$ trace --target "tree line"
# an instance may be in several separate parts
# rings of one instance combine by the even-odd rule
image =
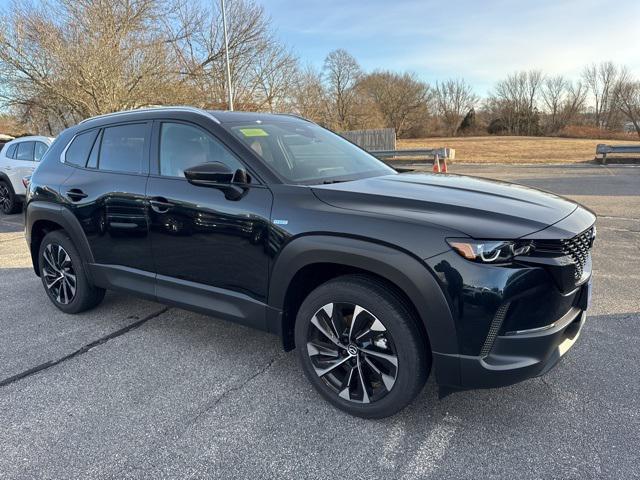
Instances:
[[[366,128],[393,128],[399,137],[472,134],[558,135],[571,125],[584,125],[604,131],[616,131],[629,124],[640,137],[640,84],[625,67],[606,62],[586,66],[578,79],[546,75],[538,70],[513,73],[497,83],[486,98],[480,98],[468,82],[456,77],[430,85],[411,73],[386,70],[364,71],[353,56],[342,48],[328,53],[321,68],[306,66],[277,36],[263,8],[249,0],[227,0],[230,67],[235,109],[296,113],[337,131]],[[45,0],[36,4],[16,1],[0,21],[0,102],[31,131],[53,135],[89,116],[152,105],[190,105],[211,109],[227,108],[226,75],[221,13],[216,2],[209,4],[179,0]]]

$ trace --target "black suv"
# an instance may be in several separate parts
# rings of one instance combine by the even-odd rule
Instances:
[[[523,186],[454,175],[400,174],[353,144],[311,122],[294,116],[233,112],[212,112],[182,107],[116,113],[88,120],[61,133],[31,178],[26,207],[26,235],[35,270],[52,302],[64,312],[77,313],[96,306],[110,288],[249,325],[281,336],[285,350],[297,346],[303,371],[324,398],[343,410],[364,417],[383,417],[399,411],[419,393],[433,367],[438,384],[456,388],[498,387],[544,373],[556,364],[580,334],[590,297],[591,249],[595,234],[595,214],[568,200]]]

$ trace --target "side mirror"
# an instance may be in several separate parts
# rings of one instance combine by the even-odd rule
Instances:
[[[196,185],[213,186],[212,184],[229,184],[233,181],[234,173],[226,165],[220,162],[209,162],[194,166],[184,171],[184,175],[189,182]]]
[[[184,171],[185,177],[192,185],[216,188],[224,192],[227,199],[232,200],[237,200],[243,196],[248,189],[247,185],[249,182],[247,173],[243,170],[239,169],[235,172],[231,170],[224,164],[220,162],[209,162],[194,166]]]

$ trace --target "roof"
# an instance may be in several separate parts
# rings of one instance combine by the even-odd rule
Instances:
[[[53,142],[54,138],[45,136],[31,135],[32,136],[28,136],[18,137],[10,141],[17,143],[27,141],[41,141],[48,144],[49,145]]]
[[[287,117],[294,118],[301,118],[294,115],[253,112],[226,111],[216,110],[206,110],[188,106],[165,106],[161,107],[155,107],[140,109],[135,109],[109,113],[85,119],[80,122],[80,124],[91,121],[101,119],[136,114],[154,113],[160,111],[166,111],[170,112],[181,111],[196,113],[208,116],[218,123],[240,122],[247,121],[256,121],[260,120],[265,121],[282,120]]]

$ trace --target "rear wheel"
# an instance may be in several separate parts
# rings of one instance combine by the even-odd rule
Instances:
[[[79,313],[94,307],[101,302],[105,294],[105,290],[94,286],[88,281],[84,265],[79,254],[72,241],[64,231],[57,230],[47,234],[42,241],[39,252],[39,262],[40,276],[46,292],[56,307],[66,313]]]
[[[396,413],[410,403],[421,390],[428,376],[431,362],[426,341],[415,319],[401,298],[382,282],[366,276],[352,275],[338,278],[321,285],[307,297],[300,308],[296,322],[296,343],[300,360],[306,375],[317,390],[335,406],[351,414],[368,418],[382,418]]]
[[[22,205],[21,204],[16,197],[10,185],[3,181],[0,181],[0,211],[6,215],[17,213],[20,211]]]

